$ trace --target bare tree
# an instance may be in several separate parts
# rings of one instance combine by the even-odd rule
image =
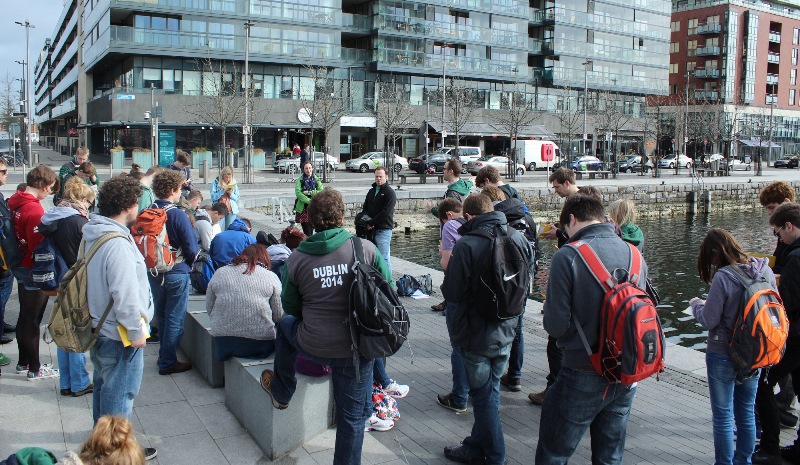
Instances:
[[[616,175],[617,167],[616,158],[619,152],[620,134],[622,130],[627,128],[628,123],[632,121],[634,115],[632,109],[624,99],[624,95],[610,91],[604,91],[599,94],[598,107],[595,117],[597,128],[603,131],[612,132],[612,140],[608,142],[607,148],[611,151],[607,161],[611,163],[611,169]]]
[[[532,100],[526,99],[525,88],[525,84],[517,82],[511,85],[511,92],[504,93],[506,97],[502,110],[494,113],[494,120],[495,126],[509,135],[509,140],[514,142],[514,147],[509,155],[509,167],[508,172],[512,180],[516,181],[516,167],[518,155],[517,142],[521,130],[532,125],[542,117],[542,113],[536,110]]]
[[[721,110],[722,116],[718,119],[720,139],[723,146],[722,152],[727,164],[730,163],[732,149],[738,142],[739,136],[742,129],[742,117],[744,113],[744,107],[740,104],[735,104],[728,107],[731,111],[725,111],[724,105]]]
[[[446,89],[447,95],[446,106],[447,116],[451,128],[455,136],[455,148],[458,149],[460,144],[461,131],[471,118],[475,108],[475,89],[468,86],[465,80],[451,78],[449,87]]]
[[[326,67],[314,65],[310,62],[304,66],[309,78],[306,84],[301,86],[301,100],[306,110],[309,127],[309,137],[313,138],[313,128],[319,128],[323,131],[325,142],[324,154],[329,156],[330,146],[329,136],[331,132],[338,124],[348,107],[341,82],[335,81],[332,76],[332,71]],[[327,173],[334,167],[325,159],[322,166],[323,170],[323,182],[328,182]]]
[[[568,156],[567,162],[571,162],[573,157],[571,140],[574,135],[581,131],[583,122],[583,112],[579,110],[578,102],[579,96],[579,92],[567,85],[560,88],[557,93],[557,101],[555,114],[560,126],[560,141],[562,149],[565,145],[564,138],[566,135],[568,148],[567,152]]]
[[[763,108],[754,108],[754,111],[741,119],[740,129],[742,134],[758,144],[757,146],[755,160],[755,174],[758,176],[762,175],[763,148],[771,146],[771,139],[770,134],[772,129],[771,120],[768,110]]]
[[[17,104],[20,98],[20,93],[19,89],[15,89],[15,80],[8,71],[0,80],[0,112],[3,112],[0,116],[0,124],[6,131],[10,124],[17,120],[10,115],[18,110]]]
[[[654,141],[654,145],[653,149],[655,154],[653,161],[654,176],[659,177],[659,166],[660,153],[662,149],[660,146],[664,132],[663,121],[665,114],[663,106],[655,99],[647,99],[644,115],[639,120],[639,127],[642,132],[644,149],[641,160],[642,169],[639,175],[644,175],[648,159],[647,150],[647,141],[650,137]]]
[[[390,169],[390,179],[394,181],[394,156],[397,142],[409,127],[415,127],[414,117],[415,113],[410,101],[405,94],[404,86],[396,83],[395,77],[391,76],[390,80],[379,82],[378,89],[378,99],[374,109],[378,127],[384,132],[385,137],[384,166]]]

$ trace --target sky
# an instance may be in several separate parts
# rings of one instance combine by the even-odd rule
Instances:
[[[15,24],[15,20],[24,23],[27,18],[35,28],[30,28],[30,60],[32,64],[30,72],[32,76],[40,53],[44,46],[45,39],[52,36],[58,20],[64,7],[64,0],[0,0],[0,44],[0,78],[4,78],[7,72],[14,78],[22,77],[22,66],[14,61],[26,61],[26,39],[25,28]]]

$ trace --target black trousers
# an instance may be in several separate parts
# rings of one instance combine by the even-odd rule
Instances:
[[[546,378],[547,379],[547,383],[546,387],[549,388],[556,380],[559,372],[560,372],[562,364],[562,351],[557,346],[555,338],[548,336],[548,341],[546,350],[549,369],[549,373]]]
[[[787,341],[786,350],[783,357],[779,363],[762,372],[756,396],[756,409],[761,423],[762,433],[760,443],[761,449],[770,454],[780,454],[780,416],[774,392],[774,388],[780,379],[788,374],[792,374],[792,381],[795,392],[800,392],[800,385],[798,381],[800,377],[800,339],[792,338]]]

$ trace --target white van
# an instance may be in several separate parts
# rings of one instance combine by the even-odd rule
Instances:
[[[520,163],[524,164],[528,171],[532,171],[538,169],[547,169],[548,164],[551,166],[556,163],[556,160],[560,159],[560,148],[554,142],[546,140],[517,140],[516,145],[518,152],[518,159]],[[547,160],[549,154],[549,163]]]
[[[482,151],[480,147],[459,146],[458,151],[459,159],[464,166],[471,161],[477,161],[482,155]],[[454,151],[456,147],[443,147],[437,150],[437,153],[442,154],[448,157],[455,155]]]

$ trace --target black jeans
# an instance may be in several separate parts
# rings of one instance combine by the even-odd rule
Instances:
[[[786,350],[783,357],[779,363],[762,372],[756,396],[756,409],[761,423],[762,433],[760,443],[761,450],[771,454],[780,454],[780,417],[774,392],[774,387],[781,378],[791,373],[795,391],[798,392],[800,376],[800,339],[792,338],[787,341]]]
[[[548,388],[554,384],[561,369],[563,353],[557,346],[556,339],[548,335],[548,341],[546,350],[549,369],[549,373],[546,378],[547,380],[546,388]]]
[[[37,372],[40,367],[39,351],[40,327],[48,302],[48,296],[38,290],[28,290],[21,283],[18,287],[18,295],[20,306],[20,312],[17,325],[17,331],[16,336],[19,354],[19,365],[28,365],[31,372]]]

